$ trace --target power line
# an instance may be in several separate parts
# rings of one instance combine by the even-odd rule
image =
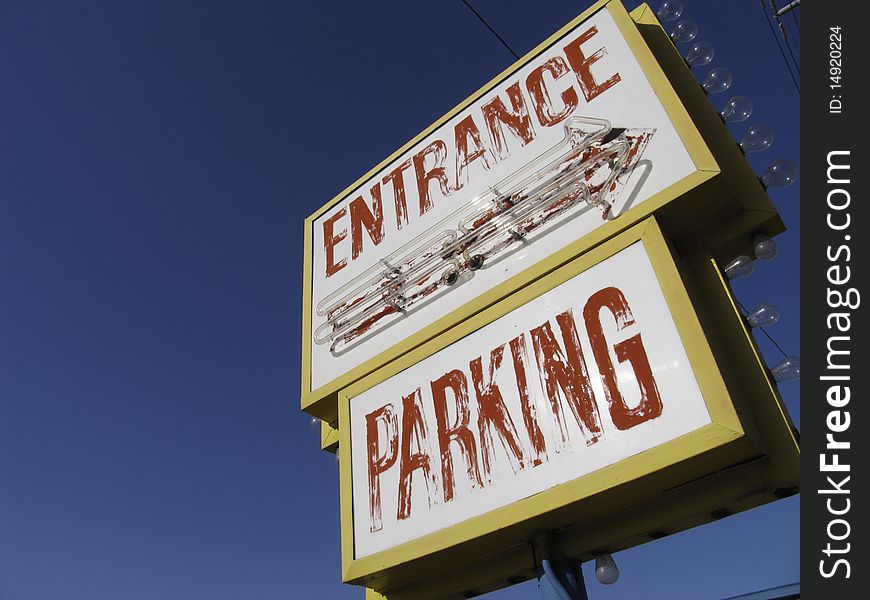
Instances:
[[[800,76],[800,70],[799,61],[795,56],[795,52],[793,51],[788,29],[782,19],[785,12],[792,12],[792,17],[796,19],[794,12],[795,8],[800,5],[800,0],[794,0],[786,6],[781,9],[778,5],[778,0],[769,0],[772,15],[779,29],[793,63],[796,71]]]
[[[794,9],[790,11],[788,12],[790,12],[799,36],[800,36],[800,26],[799,21],[796,15],[796,11]]]
[[[797,59],[792,49],[791,43],[787,34],[786,29],[784,25],[781,20],[777,16],[777,22],[781,30],[789,53],[795,66],[795,69],[799,76],[800,72],[799,62]]]
[[[770,0],[772,14],[775,20],[785,41],[788,51],[796,70],[799,76],[800,72],[799,62],[793,51],[791,42],[789,38],[788,32],[786,27],[782,20],[780,12],[777,7],[776,0]]]
[[[770,341],[784,356],[788,356],[784,350],[774,339],[763,327],[758,327],[761,331]]]
[[[759,4],[764,16],[765,21],[769,28],[771,33],[774,38],[779,49],[788,71],[798,93],[800,95],[800,87],[795,77],[788,59],[777,34],[770,20],[764,4],[764,0],[759,0]]]
[[[467,0],[462,0],[464,4],[468,7],[487,28],[504,46],[514,57],[515,59],[519,60],[519,56],[486,20]]]
[[[789,355],[785,351],[774,339],[766,330],[764,327],[756,327],[752,330],[760,330],[777,349],[782,353],[785,358]],[[748,313],[745,307],[740,301],[735,299],[736,302],[744,315]]]

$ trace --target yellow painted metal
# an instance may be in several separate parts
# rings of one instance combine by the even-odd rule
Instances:
[[[337,422],[330,424],[325,421],[321,421],[321,449],[330,452],[335,453],[339,443],[339,438]]]
[[[305,237],[303,289],[302,389],[301,404],[303,410],[330,422],[337,418],[337,396],[339,391],[473,316],[515,291],[522,289],[546,274],[653,214],[671,239],[682,241],[695,240],[724,257],[749,245],[753,233],[761,230],[772,236],[785,230],[775,208],[693,76],[648,6],[642,5],[629,15],[618,0],[600,0],[359,179],[305,221]],[[327,384],[311,390],[311,334],[313,230],[315,220],[373,175],[416,143],[515,72],[566,33],[599,10],[609,11],[675,126],[696,167],[695,172],[532,267],[511,277],[484,295],[473,300]]]
[[[698,199],[706,204],[717,203],[721,205],[714,210],[693,210],[680,203],[673,203],[655,214],[668,235],[675,239],[700,242],[720,257],[731,257],[750,248],[752,235],[760,230],[774,236],[786,229],[766,192],[705,93],[648,4],[642,4],[629,14],[644,43],[668,80],[668,86],[674,90],[692,122],[692,126],[703,138],[721,172]]]
[[[524,304],[640,240],[647,250],[713,423],[673,441],[515,503],[376,554],[360,558],[354,557],[350,460],[340,461],[343,580],[386,592],[390,600],[461,597],[469,591],[481,593],[533,575],[534,562],[528,543],[540,529],[561,532],[566,555],[588,559],[597,549],[618,550],[647,541],[659,533],[671,533],[709,521],[727,512],[738,512],[797,490],[799,452],[793,429],[749,333],[708,250],[699,245],[680,245],[685,263],[676,258],[655,219],[648,219],[585,253],[398,358],[339,393],[339,446],[350,449],[349,407],[353,397]]]

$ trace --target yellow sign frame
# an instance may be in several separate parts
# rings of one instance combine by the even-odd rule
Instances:
[[[654,214],[673,240],[703,240],[707,247],[723,253],[733,252],[748,245],[752,233],[760,231],[773,235],[780,233],[784,227],[775,208],[702,90],[648,6],[642,5],[629,14],[618,0],[600,0],[372,169],[305,220],[304,233],[301,406],[303,410],[334,425],[337,419],[337,395],[339,391],[478,313],[487,307],[631,226]],[[609,11],[664,107],[695,164],[696,171],[544,260],[510,278],[484,295],[473,300],[318,389],[311,389],[311,326],[314,224],[317,218],[352,193],[370,177],[548,48],[568,32],[599,10]]]
[[[600,550],[616,551],[796,492],[799,479],[799,447],[794,429],[754,342],[708,250],[687,245],[680,250],[686,261],[680,265],[654,217],[620,234],[398,358],[339,393],[338,446],[350,453],[349,403],[357,395],[546,292],[640,240],[645,246],[713,422],[677,439],[541,493],[362,559],[354,557],[351,462],[345,454],[340,462],[342,580],[375,589],[391,598],[460,598],[472,591],[479,594],[533,576],[535,563],[528,541],[540,530],[561,532],[565,555],[587,559]]]

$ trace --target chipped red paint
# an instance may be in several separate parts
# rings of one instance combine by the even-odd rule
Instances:
[[[411,167],[411,159],[407,159],[383,177],[382,182],[384,185],[391,184],[393,191],[394,203],[396,215],[396,224],[397,230],[401,230],[409,221],[407,203],[407,197],[404,179],[404,171]]]
[[[617,331],[637,326],[623,291],[611,286],[590,294],[582,306],[583,321],[577,322],[570,308],[531,328],[460,365],[433,363],[441,374],[397,399],[384,398],[384,405],[365,415],[368,468],[370,532],[382,530],[380,478],[392,469],[391,492],[395,494],[397,520],[407,520],[412,514],[412,499],[425,497],[430,506],[447,503],[495,484],[496,479],[544,464],[556,456],[547,450],[550,442],[555,453],[570,452],[583,461],[583,449],[606,438],[609,432],[624,431],[662,416],[662,403],[640,332],[609,347],[600,321],[605,310],[615,319]],[[604,392],[601,404],[609,408],[612,424],[603,424],[581,344],[579,326],[585,327]],[[611,348],[619,362],[630,364],[642,397],[640,405],[629,409],[621,392],[611,357]],[[504,400],[510,397],[519,400],[519,409]],[[572,425],[566,413],[570,410],[574,420]],[[585,445],[577,444],[578,431]],[[529,344],[535,359],[529,360]],[[434,413],[434,424],[426,422]]]
[[[450,447],[452,442],[457,445],[464,460],[469,481],[478,486],[483,485],[479,468],[477,446],[474,436],[469,426],[470,416],[468,387],[465,375],[461,370],[455,369],[430,383],[435,412],[442,468],[443,493],[445,503],[453,498],[455,484],[453,460]],[[447,389],[451,389],[455,405],[456,421],[448,425]]]
[[[395,214],[395,228],[368,230],[380,232],[382,238],[393,235],[403,229],[415,217],[408,206],[409,192],[416,195],[421,219],[433,208],[437,193],[446,200],[492,167],[511,158],[511,152],[534,143],[538,133],[533,120],[544,129],[554,127],[580,112],[583,106],[622,81],[619,73],[601,73],[602,65],[595,66],[597,78],[591,73],[595,64],[606,52],[606,48],[596,46],[597,27],[591,27],[579,33],[562,47],[563,55],[535,59],[541,64],[530,64],[531,69],[524,80],[505,81],[486,103],[465,112],[459,120],[439,131],[439,137],[429,136],[415,153],[391,164],[367,183],[368,191],[377,193],[380,201],[380,184],[391,187]],[[346,266],[348,260],[357,260],[366,254],[367,249],[358,244],[345,250],[346,256],[336,256],[336,248],[341,240],[341,234],[331,237],[324,228],[322,243],[328,257],[325,275],[327,279]],[[345,222],[347,205],[335,208],[323,221],[323,225],[350,235],[355,240],[361,239],[363,220]],[[449,161],[456,163],[452,174],[444,167]],[[482,167],[471,172],[470,165],[477,160]],[[413,170],[411,185],[406,182],[406,172]],[[376,201],[360,197],[367,206],[372,206]],[[520,143],[508,144],[507,133]]]
[[[392,404],[388,404],[366,415],[366,426],[368,461],[368,472],[371,526],[369,530],[373,532],[383,529],[380,475],[395,464],[398,454],[398,426],[397,417]],[[379,456],[379,423],[384,423],[389,444],[384,454]]]
[[[495,210],[489,210],[483,215],[474,221],[472,224],[473,229],[477,229],[483,225],[487,223],[493,218],[499,214],[499,212]]]
[[[406,309],[445,286],[438,265],[424,267],[428,270],[415,279],[409,279],[419,265],[428,265],[435,256],[445,260],[462,255],[466,257],[460,263],[462,270],[469,270],[468,253],[478,254],[487,259],[519,243],[518,236],[508,233],[496,238],[490,237],[498,231],[493,219],[505,213],[520,214],[533,209],[524,206],[527,195],[516,191],[501,206],[488,209],[474,219],[467,234],[461,236],[450,246],[433,248],[408,262],[398,265],[398,283],[386,275],[376,284],[367,288],[361,297],[330,310],[327,318],[335,323],[334,332],[348,320],[341,318],[350,314],[355,307],[367,310],[405,286],[402,298]],[[563,178],[583,165],[588,165],[578,177],[583,180],[588,194],[592,197],[604,194],[609,182],[608,193],[615,194],[631,172],[654,131],[638,130],[626,130],[606,145],[597,142],[590,146],[580,146],[561,161],[553,170]],[[520,219],[512,226],[513,232],[522,236],[528,235],[557,216],[575,207],[583,196],[583,191],[580,187],[558,195],[536,213]],[[365,318],[355,327],[340,335],[341,344],[346,345],[368,333],[388,316],[402,314],[394,306],[387,307]],[[374,242],[379,243],[377,226],[383,224],[379,210],[380,204],[376,202],[370,212],[359,207],[357,219],[363,224]],[[627,147],[621,172],[614,172],[611,166],[619,157],[621,151],[612,149],[616,145]],[[611,204],[603,199],[597,205],[603,220],[607,220]],[[354,233],[353,244],[362,244],[361,234]],[[598,174],[602,181],[592,185],[588,184]],[[334,237],[340,241],[342,235],[347,235],[346,230]],[[360,305],[363,299],[369,302]],[[351,232],[362,230],[358,227]]]
[[[573,316],[570,310],[556,316],[561,331],[564,350],[556,340],[549,321],[530,331],[539,371],[542,373],[547,395],[550,401],[552,412],[559,428],[560,438],[559,449],[564,448],[568,439],[567,427],[559,397],[561,393],[566,398],[576,421],[583,429],[587,445],[597,442],[601,434],[601,424]]]
[[[616,323],[617,332],[635,324],[633,316],[625,297],[618,288],[608,287],[591,296],[584,309],[584,319],[596,360],[600,370],[612,420],[618,429],[623,430],[659,416],[662,411],[662,403],[642,341],[639,333],[614,345],[614,350],[619,361],[631,363],[640,391],[641,401],[635,408],[629,409],[620,390],[600,319],[600,311],[605,308],[611,313]]]
[[[431,498],[437,494],[438,486],[437,480],[431,465],[431,457],[428,445],[428,428],[422,414],[420,387],[403,399],[402,424],[399,467],[399,490],[397,512],[397,520],[407,519],[411,513],[411,489],[413,475],[417,470],[421,470],[431,504]],[[412,450],[412,440],[416,448]]]
[[[392,306],[386,305],[377,313],[363,320],[360,325],[341,337],[346,345],[356,338],[361,336],[374,326],[379,321],[386,316],[400,312],[399,310]]]
[[[479,434],[481,442],[481,454],[484,476],[489,482],[492,478],[494,448],[493,431],[498,435],[509,459],[512,468],[515,473],[525,467],[525,458],[517,430],[505,404],[502,394],[495,380],[496,373],[501,366],[505,345],[495,348],[490,354],[486,378],[483,371],[482,357],[475,358],[469,365],[476,395],[479,413],[478,422]]]
[[[620,73],[615,73],[603,82],[599,83],[592,73],[591,68],[593,64],[601,59],[607,51],[603,47],[587,56],[581,46],[590,41],[599,31],[594,25],[563,48],[572,68],[576,74],[585,99],[587,103],[621,81]]]
[[[493,163],[488,146],[482,145],[480,131],[470,114],[455,126],[456,170],[456,181],[455,190],[461,189],[468,180],[467,168],[474,161],[480,159],[485,170],[489,170]],[[471,149],[469,149],[469,139],[471,143]]]
[[[380,244],[384,235],[383,213],[380,184],[376,183],[371,189],[372,205],[371,210],[363,197],[359,196],[349,204],[352,240],[352,258],[356,259],[363,250],[363,239],[362,232],[365,231],[374,245]]]
[[[555,109],[544,81],[544,73],[548,74],[550,79],[557,80],[568,73],[568,66],[562,57],[553,57],[542,65],[532,70],[525,81],[532,99],[538,121],[543,127],[552,127],[562,122],[572,114],[579,104],[579,98],[577,92],[573,87],[569,87],[560,94],[562,105],[560,109]]]
[[[511,103],[511,111],[507,110],[501,97],[497,96],[481,108],[492,142],[495,156],[499,160],[503,160],[510,156],[502,125],[506,125],[514,135],[520,139],[523,146],[531,142],[536,136],[519,82],[516,82],[508,87],[506,91]]]
[[[537,466],[547,459],[547,453],[544,438],[538,422],[537,407],[531,399],[528,385],[526,363],[527,350],[526,350],[525,336],[521,335],[509,341],[518,391],[520,399],[524,423],[530,439],[530,453],[532,466]]]
[[[327,277],[332,276],[347,265],[347,259],[343,258],[337,262],[335,260],[335,249],[338,244],[347,237],[347,230],[346,228],[337,233],[334,232],[336,222],[345,216],[346,209],[342,208],[331,216],[323,221],[323,229],[324,249],[326,257],[326,261],[325,268]]]
[[[444,164],[448,155],[447,145],[441,140],[437,139],[413,156],[413,161],[419,193],[419,209],[421,217],[433,207],[430,189],[430,181],[435,180],[438,184],[443,195],[448,197],[450,190],[447,174]],[[433,157],[433,165],[429,167],[425,166],[429,156]]]

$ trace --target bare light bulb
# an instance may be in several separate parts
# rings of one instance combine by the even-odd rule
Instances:
[[[596,556],[595,561],[595,574],[598,581],[603,584],[608,585],[615,583],[619,577],[619,570],[610,553],[603,553]]]
[[[685,60],[690,67],[697,67],[709,64],[713,59],[715,52],[713,45],[709,42],[703,41],[698,41],[693,43],[685,55]]]
[[[716,67],[711,70],[705,78],[702,84],[703,88],[707,94],[721,93],[729,89],[733,81],[733,76],[729,69],[722,67]]]
[[[698,31],[697,25],[692,21],[688,19],[683,19],[677,23],[670,36],[674,43],[685,43],[693,41],[697,37]]]
[[[763,124],[757,124],[749,127],[742,137],[739,143],[742,150],[746,153],[762,151],[767,149],[773,144],[774,138],[774,132],[772,128]]]
[[[766,171],[761,177],[761,181],[766,188],[787,187],[795,182],[798,177],[798,171],[797,167],[793,162],[786,160],[778,160],[770,164]]]
[[[724,272],[728,279],[732,280],[748,276],[752,274],[754,267],[752,260],[749,256],[744,255],[740,255],[729,262],[723,269]]]
[[[771,373],[774,379],[778,384],[786,381],[798,380],[800,377],[800,359],[796,356],[786,356],[781,360],[771,369]]]
[[[728,101],[720,112],[721,118],[727,123],[733,123],[745,121],[752,113],[753,108],[751,100],[744,96],[735,96]]]
[[[756,258],[767,261],[773,259],[777,256],[778,250],[776,242],[764,233],[758,233],[753,237],[752,242]]]
[[[682,14],[684,7],[681,0],[664,0],[656,13],[660,20],[664,22],[672,21],[678,19]]]
[[[319,435],[321,432],[321,420],[315,417],[311,417],[308,422],[308,426],[311,432]]]
[[[762,303],[746,315],[746,319],[750,326],[754,328],[759,327],[768,327],[776,324],[780,318],[780,312],[778,308],[770,304]]]

